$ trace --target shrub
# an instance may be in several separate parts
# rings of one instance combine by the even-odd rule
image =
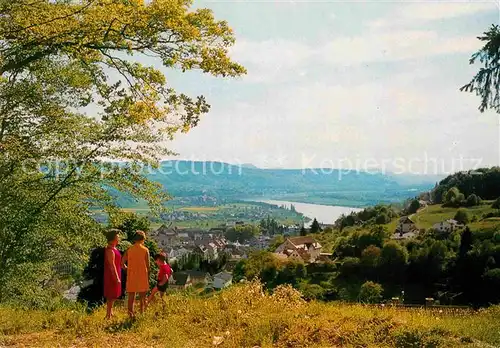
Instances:
[[[462,197],[458,197],[460,196],[460,192],[457,187],[452,187],[444,194],[442,199],[443,203],[452,204],[454,204]]]
[[[469,214],[466,209],[459,209],[456,213],[454,217],[455,220],[463,224],[465,224],[469,223],[470,219]]]
[[[468,206],[476,206],[480,204],[481,202],[481,200],[477,195],[473,194],[472,194],[467,197],[466,204]]]
[[[395,347],[438,347],[443,346],[444,341],[442,334],[439,330],[427,330],[407,329],[403,329],[395,334]]]
[[[317,284],[310,284],[306,282],[302,282],[299,286],[299,290],[302,294],[305,299],[310,300],[320,300],[324,299],[325,292],[326,290],[321,286]]]
[[[379,284],[371,281],[367,281],[361,286],[359,294],[359,300],[364,303],[378,303],[382,299],[383,287]]]
[[[361,262],[364,267],[376,267],[378,264],[380,260],[381,250],[378,246],[371,245],[369,246],[363,250],[361,257]]]
[[[380,225],[383,224],[389,223],[391,220],[387,214],[386,213],[382,213],[378,215],[377,214],[375,221],[375,223]]]
[[[280,304],[286,305],[291,307],[298,306],[304,303],[302,294],[291,286],[287,284],[288,285],[280,285],[274,289],[271,298],[276,302]]]
[[[420,207],[420,205],[419,200],[415,199],[413,199],[408,208],[408,214],[413,214],[417,212]]]

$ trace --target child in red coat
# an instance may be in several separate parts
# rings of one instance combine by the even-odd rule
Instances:
[[[148,299],[148,304],[152,301],[157,292],[159,292],[162,298],[168,287],[168,281],[172,273],[172,270],[170,266],[167,262],[167,255],[163,252],[162,252],[154,256],[155,261],[159,268],[157,284],[153,289]]]

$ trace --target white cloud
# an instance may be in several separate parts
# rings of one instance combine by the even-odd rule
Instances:
[[[498,7],[492,2],[437,2],[407,3],[400,5],[382,17],[367,23],[365,27],[369,29],[357,35],[335,37],[325,42],[301,42],[292,40],[238,41],[231,52],[232,57],[246,66],[249,74],[244,77],[244,81],[257,83],[294,81],[306,77],[308,67],[320,65],[343,67],[376,62],[388,62],[413,60],[448,54],[461,53],[471,54],[481,48],[481,42],[476,38],[477,32],[468,36],[461,34],[451,35],[433,30],[426,29],[425,23],[449,18],[453,18],[488,11],[498,11]]]
[[[244,77],[244,81],[257,83],[274,82],[279,82],[283,80],[292,80],[305,77],[310,66],[338,66],[342,67],[379,62],[414,60],[429,57],[457,53],[473,53],[481,47],[481,42],[474,36],[447,37],[433,31],[417,30],[403,30],[391,32],[371,33],[350,37],[339,37],[323,44],[307,45],[303,43],[285,40],[256,42],[244,41],[236,44],[232,52],[232,56],[248,68],[248,75]]]
[[[454,53],[473,52],[481,47],[481,43],[474,37],[449,37],[441,36],[437,33],[433,31],[403,30],[404,31],[387,32],[370,34],[349,38],[342,38],[336,39],[328,43],[320,50],[320,54],[325,61],[335,64],[350,65],[365,63],[385,61],[395,61],[421,58]]]
[[[295,69],[312,56],[315,52],[309,46],[301,43],[289,40],[269,40],[257,42],[241,40],[237,42],[231,50],[230,54],[232,58],[246,66],[248,70],[248,75],[243,78],[247,81],[256,82],[262,82],[266,80],[272,80],[284,72]],[[298,76],[302,72],[297,72]]]
[[[404,19],[413,20],[438,20],[448,18],[453,18],[467,15],[471,15],[475,13],[496,10],[498,11],[498,4],[492,0],[490,1],[446,2],[431,2],[413,3],[404,7],[399,11],[399,15]]]
[[[418,26],[426,23],[426,22],[442,20],[476,14],[477,13],[492,11],[499,11],[498,3],[492,0],[491,1],[461,2],[427,2],[406,4],[402,5],[397,9],[390,12],[387,16],[368,22],[366,26],[373,30],[390,30],[391,28],[412,27]]]

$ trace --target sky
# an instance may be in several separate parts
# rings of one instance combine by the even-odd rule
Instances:
[[[227,20],[235,33],[236,43],[230,52],[232,58],[246,67],[249,74],[235,79],[220,79],[194,72],[166,71],[167,79],[175,89],[193,95],[204,94],[212,106],[210,112],[203,116],[198,126],[186,134],[180,135],[168,146],[180,154],[176,159],[221,161],[231,163],[249,163],[262,168],[348,168],[362,170],[369,168],[418,174],[446,174],[461,170],[500,164],[500,116],[492,112],[479,113],[479,97],[458,90],[479,70],[479,65],[469,65],[469,57],[482,46],[477,37],[493,24],[499,24],[499,7],[492,1],[457,2],[403,1],[195,1],[195,6],[212,8],[217,18]]]

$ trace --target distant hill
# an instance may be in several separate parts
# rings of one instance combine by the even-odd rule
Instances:
[[[387,175],[380,173],[373,174],[365,172],[325,169],[261,169],[254,166],[245,165],[241,166],[218,162],[176,161],[166,161],[161,163],[160,168],[149,175],[150,179],[161,183],[172,196],[176,197],[211,196],[217,199],[248,199],[253,198],[276,199],[333,205],[354,206],[367,206],[379,203],[399,202],[407,198],[416,196],[420,191],[427,191],[435,185],[435,179],[424,176]],[[124,197],[121,201],[124,205],[129,205]]]

